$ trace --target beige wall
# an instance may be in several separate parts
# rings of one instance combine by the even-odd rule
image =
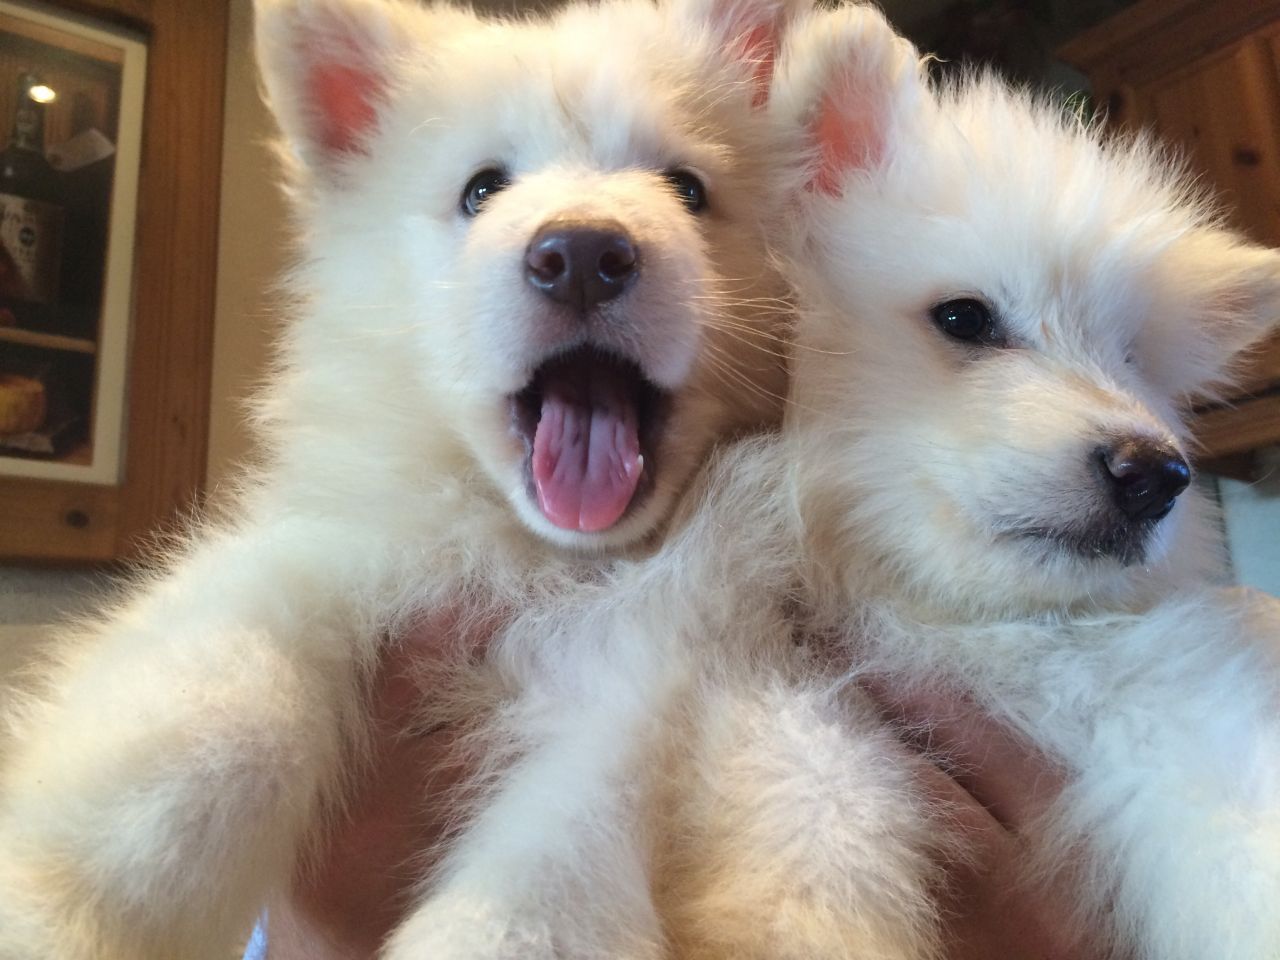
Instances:
[[[287,260],[283,204],[276,183],[276,167],[267,145],[275,129],[259,95],[252,53],[252,0],[230,0],[230,12],[217,294],[212,379],[208,474],[211,489],[227,478],[237,460],[249,450],[250,439],[244,427],[244,401],[262,375],[277,324],[270,304],[270,288]]]

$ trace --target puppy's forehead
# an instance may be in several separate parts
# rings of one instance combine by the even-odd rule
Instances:
[[[1050,337],[1059,344],[1082,336],[1092,341],[1126,342],[1150,316],[1169,239],[1185,233],[1191,220],[1173,204],[1152,171],[1107,155],[1092,142],[1067,136],[1053,127],[1023,130],[1020,141],[992,142],[988,127],[958,125],[906,172],[899,193],[922,206],[922,249],[934,252],[934,262],[923,268],[938,275],[942,294],[960,291],[980,293],[992,299],[1005,315],[1006,322],[1034,342]]]
[[[536,25],[511,24],[492,27],[446,53],[441,72],[464,79],[465,86],[454,91],[453,111],[462,116],[486,115],[493,139],[521,167],[535,169],[550,162],[577,161],[606,171],[638,166],[663,167],[678,163],[715,167],[726,153],[732,125],[722,121],[715,99],[699,93],[700,81],[715,75],[712,63],[653,16],[619,22],[606,16],[591,17],[580,14],[562,24]]]
[[[951,130],[953,139],[938,161],[954,177],[945,188],[966,199],[966,214],[1000,241],[1006,253],[1025,261],[1028,268],[1039,259],[1050,289],[1063,293],[1105,285],[1113,291],[1129,283],[1150,283],[1172,242],[1204,221],[1209,214],[1200,203],[1188,201],[1186,180],[1159,152],[1141,144],[1100,140],[1096,131],[1069,123],[1045,104],[1031,110],[1015,96],[979,99]]]

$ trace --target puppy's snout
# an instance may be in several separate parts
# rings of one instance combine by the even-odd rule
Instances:
[[[1190,484],[1190,469],[1186,461],[1172,446],[1144,437],[1132,436],[1121,438],[1098,450],[1104,481],[1108,484],[1114,503],[1131,520],[1159,520],[1171,511],[1177,498]]]
[[[611,221],[553,221],[543,226],[534,237],[526,252],[525,271],[528,282],[551,299],[583,311],[618,296],[628,288],[639,273],[638,252],[632,239],[619,223]]]

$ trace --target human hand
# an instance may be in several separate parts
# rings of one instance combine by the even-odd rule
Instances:
[[[948,888],[945,895],[945,960],[1095,960],[1108,955],[1106,931],[1082,929],[1075,910],[1070,866],[1044,882],[1030,882],[1026,868],[1036,844],[1036,827],[1065,787],[1065,771],[962,696],[939,690],[897,690],[881,678],[867,686],[887,719],[902,728],[909,747],[920,751],[920,780],[929,797],[943,809],[943,818],[961,832],[969,857],[948,865]]]
[[[269,960],[371,960],[410,907],[414,890],[457,818],[457,791],[465,782],[470,769],[462,748],[460,727],[446,726],[415,733],[424,680],[441,661],[443,644],[454,651],[481,648],[492,631],[492,625],[476,627],[461,641],[456,617],[443,615],[420,625],[386,651],[371,691],[372,718],[366,766],[359,774],[347,806],[328,828],[311,861],[299,873],[294,890],[269,906]]]
[[[947,960],[1092,960],[1105,955],[1103,935],[1076,928],[1069,884],[1029,884],[1024,867],[1035,842],[1033,830],[1064,787],[1063,771],[962,697],[934,690],[900,693],[881,681],[870,686],[887,719],[906,730],[923,787],[963,837],[970,856],[949,865],[945,899]],[[270,960],[371,960],[407,909],[415,884],[432,860],[422,852],[436,849],[457,813],[449,799],[469,771],[456,728],[442,728],[418,735],[407,734],[422,687],[414,679],[414,662],[430,654],[435,622],[389,653],[375,685],[372,760],[345,814],[324,839],[314,864],[288,899],[271,907]],[[945,769],[924,757],[947,757]]]

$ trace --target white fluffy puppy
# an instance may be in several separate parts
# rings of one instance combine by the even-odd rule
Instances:
[[[1212,510],[1190,481],[1188,409],[1227,381],[1237,358],[1280,320],[1280,253],[1252,245],[1226,227],[1195,183],[1152,142],[1106,139],[1100,130],[987,76],[931,90],[916,51],[869,8],[850,7],[797,28],[780,65],[773,105],[783,116],[799,118],[818,154],[790,257],[802,302],[789,439],[812,596],[848,637],[854,662],[911,682],[959,687],[1064,764],[1070,783],[1052,815],[1029,842],[1042,848],[1041,868],[1076,863],[1081,878],[1079,909],[1113,917],[1119,945],[1152,960],[1274,960],[1280,953],[1280,609],[1272,599],[1212,589],[1222,559]]]
[[[21,712],[0,782],[0,956],[6,960],[222,959],[270,891],[286,887],[318,816],[341,807],[343,783],[358,771],[368,677],[388,637],[440,609],[506,608],[592,567],[592,554],[651,542],[713,438],[772,418],[783,371],[767,346],[778,312],[763,252],[776,154],[762,107],[782,6],[766,0],[574,5],[546,21],[485,22],[462,10],[386,0],[259,0],[258,45],[267,93],[280,122],[302,253],[290,282],[295,314],[260,415],[266,459],[221,521],[208,523],[123,605],[69,642],[41,695]],[[387,955],[417,958],[425,948],[406,938]]]

